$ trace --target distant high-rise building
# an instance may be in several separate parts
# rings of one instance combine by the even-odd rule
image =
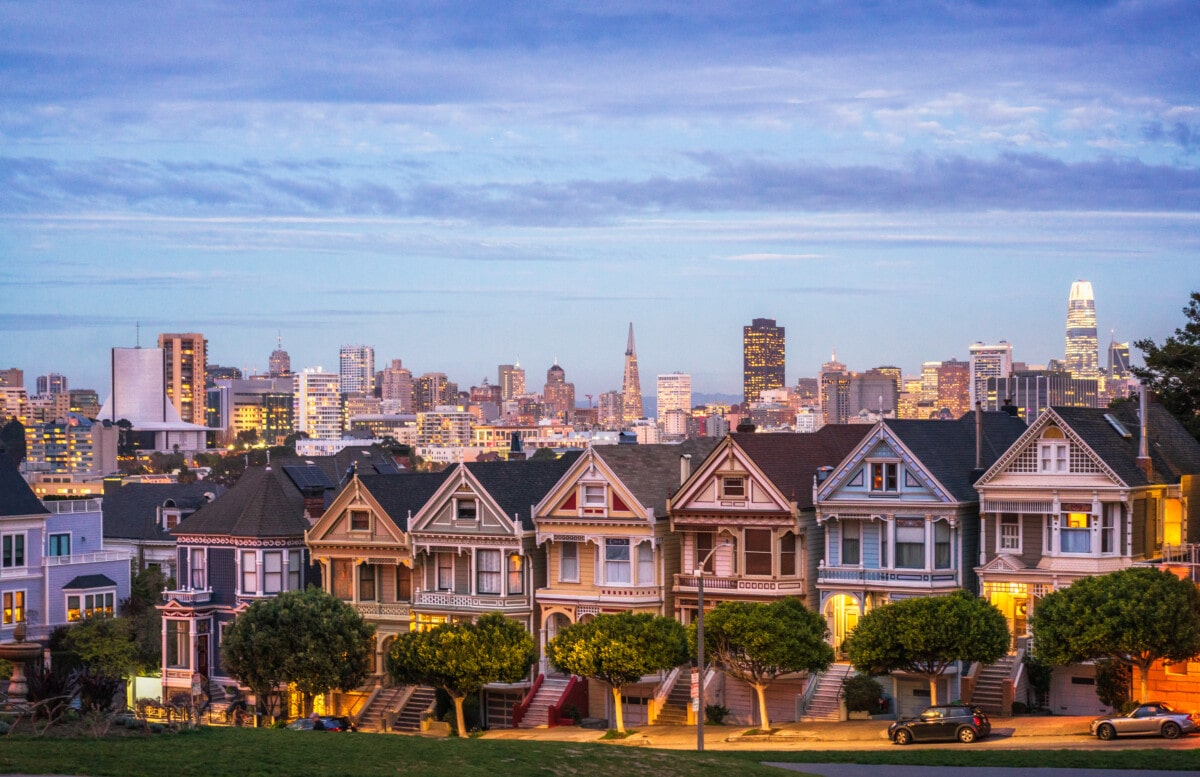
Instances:
[[[622,408],[623,398],[622,393],[614,390],[602,393],[598,398],[597,422],[603,429],[612,430],[620,428],[622,424],[623,414]]]
[[[14,367],[6,369],[0,369],[0,387],[24,388],[24,375],[23,370]]]
[[[371,346],[359,345],[343,345],[339,352],[339,389],[342,394],[374,394],[375,369],[374,364],[374,350]]]
[[[942,362],[937,372],[938,377],[936,410],[940,415],[944,415],[951,419],[958,419],[970,410],[970,366],[968,362],[961,362],[956,359]]]
[[[937,403],[938,393],[938,373],[942,365],[942,361],[926,361],[921,364],[921,385],[919,402],[931,407]]]
[[[845,423],[848,416],[847,406],[848,402],[849,372],[845,364],[839,362],[834,351],[830,361],[823,364],[818,377],[820,396],[819,405],[822,425],[834,423]]]
[[[51,373],[48,375],[38,376],[36,380],[36,393],[39,395],[50,395],[68,393],[68,381],[66,377],[58,373]]]
[[[1012,345],[1002,339],[998,344],[992,345],[977,342],[970,346],[970,374],[969,405],[973,410],[977,403],[986,402],[989,398],[986,392],[989,378],[1008,378],[1012,372]]]
[[[522,396],[526,393],[525,371],[518,362],[514,364],[503,364],[498,366],[498,383],[500,387],[502,402]]]
[[[1090,379],[1099,379],[1099,362],[1096,315],[1092,285],[1087,281],[1077,281],[1071,285],[1066,325],[1066,342],[1065,367],[1075,378]]]
[[[458,401],[458,388],[456,383],[449,381],[445,373],[437,372],[430,372],[422,375],[415,379],[413,385],[413,412],[418,413],[427,413],[435,411],[437,407],[457,405]]]
[[[70,389],[68,393],[70,400],[70,411],[77,413],[85,418],[92,419],[97,418],[100,410],[100,402],[98,392],[93,389]]]
[[[305,369],[293,375],[293,419],[295,432],[304,432],[311,439],[340,439],[342,435],[342,406],[339,388],[339,373],[326,373],[319,367],[314,369]]]
[[[380,398],[386,402],[395,402],[397,411],[402,414],[411,414],[413,410],[413,377],[411,371],[403,367],[401,359],[392,359],[390,366],[382,371]]]
[[[270,354],[269,361],[269,377],[274,378],[280,377],[291,374],[291,366],[290,357],[287,351],[282,348],[281,336],[277,336],[277,348]]]
[[[763,390],[783,388],[785,384],[785,328],[777,326],[775,319],[757,318],[752,320],[752,324],[743,328],[743,370],[744,402],[749,403],[758,401]]]
[[[657,416],[661,423],[670,411],[679,411],[690,414],[692,397],[691,374],[677,372],[657,376]]]
[[[1129,342],[1119,343],[1113,337],[1108,348],[1107,367],[1108,378],[1116,380],[1128,379],[1131,375],[1130,364],[1130,346]]]
[[[637,359],[632,322],[630,322],[625,357],[622,390],[622,423],[628,425],[644,416]]]
[[[161,333],[158,338],[158,347],[163,350],[167,395],[183,421],[203,426],[206,420],[205,390],[206,386],[207,342],[201,333]]]
[[[543,401],[547,414],[555,419],[569,424],[573,414],[575,402],[575,384],[565,381],[565,371],[556,361],[552,367],[547,370],[546,382],[543,389]]]
[[[998,410],[1006,404],[1015,405],[1019,416],[1029,424],[1050,406],[1099,407],[1098,380],[1075,378],[1067,371],[1028,370],[1014,372],[1009,378],[989,378],[988,383],[988,398],[984,405],[984,410]]]

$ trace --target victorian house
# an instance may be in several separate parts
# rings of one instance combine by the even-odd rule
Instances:
[[[817,579],[820,600],[814,603],[827,620],[835,650],[856,626],[859,618],[873,608],[903,598],[944,594],[957,589],[978,590],[974,567],[980,549],[979,497],[974,487],[975,479],[1004,453],[1026,428],[1022,421],[1006,413],[969,413],[957,420],[885,420],[876,424],[840,465],[815,486],[816,518],[825,531],[825,548]],[[926,679],[894,675],[892,693],[901,716],[930,704],[930,689]],[[955,674],[942,678],[937,699],[958,698],[959,676]]]
[[[1145,401],[1140,409],[1132,402],[1108,409],[1054,407],[1042,413],[1008,451],[985,472],[976,485],[981,497],[982,540],[976,562],[983,595],[1005,614],[1014,637],[1014,658],[1019,659],[1026,647],[1030,619],[1042,597],[1079,579],[1177,555],[1181,547],[1200,537],[1200,444],[1159,404]],[[1054,712],[1066,714],[1095,714],[1105,710],[1095,694],[1094,666],[1088,664],[1055,669],[1049,700]],[[1024,698],[1019,663],[1015,661],[1001,706]]]
[[[817,609],[816,571],[824,549],[823,535],[817,524],[813,500],[813,482],[840,463],[872,428],[864,425],[828,425],[811,434],[773,433],[769,434],[737,433],[726,436],[707,457],[695,462],[692,472],[669,502],[670,530],[681,541],[681,565],[670,581],[676,618],[687,624],[695,620],[700,580],[696,572],[702,568],[705,609],[724,601],[769,602],[781,597],[799,597],[811,608]],[[808,677],[798,676],[779,680],[768,691],[767,703],[773,720],[795,720],[802,709]],[[715,685],[707,685],[731,712],[732,719],[742,723],[755,723],[757,708],[750,687],[714,675]]]
[[[175,539],[170,533],[181,520],[224,493],[226,489],[217,483],[201,480],[189,484],[171,483],[106,483],[102,505],[105,545],[115,550],[124,549],[132,556],[134,572],[157,567],[166,578],[174,578],[177,573]]]

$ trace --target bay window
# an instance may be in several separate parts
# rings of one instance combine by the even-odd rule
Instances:
[[[174,620],[167,620],[166,625],[166,663],[169,668],[190,668],[190,630],[188,621]]]
[[[258,593],[257,555],[255,551],[241,551],[241,593],[244,595],[254,595]]]
[[[1116,553],[1116,540],[1115,517],[1111,509],[1105,509],[1103,514],[1101,526],[1101,553],[1108,554]]]
[[[654,584],[654,578],[653,550],[651,542],[643,542],[638,544],[638,576],[637,583],[644,586]]]
[[[275,594],[283,590],[283,553],[278,551],[263,552],[263,592],[269,594]]]
[[[861,523],[857,521],[839,521],[841,540],[841,564],[846,565],[859,565],[861,561]]]
[[[73,622],[96,617],[111,617],[114,613],[114,606],[115,592],[110,590],[85,593],[73,593],[66,596],[67,621]]]
[[[449,553],[443,552],[436,554],[436,590],[445,591],[449,591],[453,590],[454,584],[454,575],[453,556]]]
[[[511,553],[507,559],[507,594],[523,594],[523,560],[522,556],[516,553]]]
[[[793,533],[789,532],[782,537],[780,544],[780,576],[794,576],[797,574],[796,569],[796,537]]]
[[[376,588],[376,567],[372,564],[360,564],[358,567],[358,601],[377,601]]]
[[[1067,553],[1091,553],[1091,530],[1093,523],[1093,516],[1087,513],[1079,512],[1065,512],[1060,516],[1060,552]]]
[[[563,582],[579,582],[578,542],[559,542],[559,580]]]
[[[611,584],[631,584],[630,540],[626,539],[610,538],[605,540],[605,573],[604,582]]]
[[[999,520],[999,550],[1020,552],[1021,548],[1020,516],[1013,514],[1002,514]]]
[[[942,520],[934,522],[933,526],[934,540],[934,569],[950,569],[952,564],[951,528],[948,521]]]
[[[476,553],[476,592],[482,594],[497,595],[501,593],[501,552],[497,549],[479,549]]]
[[[768,529],[745,529],[744,537],[745,575],[753,575],[768,576],[772,574],[772,531]]]
[[[303,589],[302,580],[303,551],[297,549],[288,551],[287,586],[287,590],[299,590]]]
[[[710,574],[714,573],[715,556],[712,552],[715,540],[715,534],[711,532],[698,532],[694,534],[695,544],[695,562],[689,572],[693,572],[701,560],[705,561],[703,571]]]
[[[925,551],[926,531],[924,518],[896,518],[895,555],[895,567],[907,569],[924,569],[926,565],[926,556]]]

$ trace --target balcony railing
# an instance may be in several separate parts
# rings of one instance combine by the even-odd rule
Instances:
[[[50,500],[43,501],[43,505],[52,513],[58,514],[69,513],[85,513],[92,512],[99,513],[102,509],[102,500],[98,498],[82,499]]]
[[[705,574],[702,579],[706,593],[726,592],[741,593],[764,593],[791,594],[805,591],[805,582],[803,578],[792,578],[772,580],[768,579],[745,578],[736,576],[718,576]],[[693,574],[675,574],[675,591],[696,591],[698,586],[698,577]]]
[[[1162,548],[1161,563],[1186,567],[1190,578],[1194,582],[1200,585],[1200,544],[1190,543],[1180,545],[1164,544]],[[1158,564],[1152,561],[1146,564]]]
[[[92,553],[63,556],[42,556],[42,566],[53,566],[74,565],[115,561],[128,561],[132,555],[126,551],[102,551]]]
[[[952,570],[945,570],[934,572],[919,570],[869,569],[846,567],[822,567],[818,574],[818,584],[827,583],[844,583],[877,584],[904,587],[931,587],[942,585],[953,587],[957,585],[957,574]]]
[[[204,589],[188,589],[166,590],[163,593],[164,601],[174,600],[182,604],[191,604],[196,605],[209,603],[212,598],[212,588]]]
[[[522,595],[505,597],[492,595],[477,595],[461,594],[444,591],[418,591],[413,594],[413,606],[456,608],[485,611],[494,610],[526,610],[531,608],[531,597]]]
[[[350,603],[362,617],[393,617],[407,619],[411,617],[411,606],[405,603],[383,603],[366,601]]]

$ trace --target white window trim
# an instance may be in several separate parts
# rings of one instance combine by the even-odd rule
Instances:
[[[373,511],[365,507],[353,507],[348,509],[346,515],[347,519],[346,530],[357,534],[372,531],[373,523],[374,518]],[[354,528],[354,518],[356,514],[365,514],[367,519],[365,528]]]
[[[744,475],[738,475],[731,474],[720,476],[719,484],[719,495],[721,499],[738,500],[747,500],[749,497],[749,478]],[[727,488],[731,481],[739,481],[741,493],[730,493]]]
[[[456,565],[457,561],[456,554],[445,552],[438,552],[434,558],[433,570],[434,578],[433,582],[435,591],[453,591],[456,578]],[[449,557],[449,587],[445,588],[441,588],[440,569],[440,563],[443,555]]]
[[[245,549],[239,549],[236,554],[237,590],[239,596],[260,596],[262,591],[262,560],[260,551]],[[250,591],[244,590],[245,575],[244,568],[246,555],[252,556],[254,560],[255,590]]]
[[[188,582],[191,590],[209,590],[208,565],[208,547],[188,547]],[[195,586],[195,573],[197,568],[195,562],[197,557],[201,557],[203,561],[202,565],[203,579],[200,586]],[[238,588],[240,588],[240,577],[238,583]]]
[[[46,545],[44,553],[44,557],[62,558],[71,556],[75,546],[73,532],[69,531],[55,531],[46,533]],[[67,536],[68,553],[64,555],[58,555],[52,556],[49,551],[52,537]]]
[[[639,586],[653,586],[655,583],[655,575],[656,559],[654,551],[653,541],[645,540],[636,544],[636,552],[630,554],[637,557],[633,562],[636,566],[635,584]],[[643,579],[642,571],[643,563],[648,565],[649,572],[648,579]],[[645,559],[641,558],[644,552],[648,557]]]
[[[0,593],[0,626],[13,626],[28,621],[28,613],[29,599],[27,589],[9,589]],[[3,596],[12,594],[15,610],[15,602],[16,594],[21,594],[20,620],[14,617],[12,621],[4,620],[3,607]]]
[[[478,523],[480,507],[479,499],[475,497],[453,497],[453,520],[457,523],[469,524],[473,525]],[[468,502],[474,505],[474,515],[470,517],[460,517],[460,506]]]
[[[899,460],[868,460],[866,476],[868,491],[871,495],[881,494],[892,495],[901,493],[901,469]],[[874,488],[874,469],[877,465],[883,467],[883,487],[878,489]],[[887,488],[888,472],[889,467],[894,468],[895,488],[891,489]]]
[[[1038,440],[1038,474],[1061,474],[1070,473],[1070,444],[1068,440],[1059,438],[1054,438],[1047,440]]]
[[[64,616],[69,623],[79,621],[71,621],[69,617],[69,599],[76,596],[80,598],[80,621],[87,619],[85,601],[86,596],[102,596],[111,595],[113,599],[113,611],[110,617],[115,617],[117,604],[116,589],[113,585],[91,589],[82,589],[63,592]]]
[[[599,547],[601,557],[602,569],[601,576],[603,585],[610,586],[634,586],[635,564],[634,544],[629,538],[617,537],[607,537]],[[625,540],[626,546],[616,545],[612,547],[625,547],[628,553],[627,558],[623,560],[609,560],[607,552],[609,542]],[[614,580],[609,575],[610,565],[625,565],[628,570],[628,581]]]
[[[29,567],[30,551],[30,545],[27,531],[10,531],[8,532],[0,532],[0,543],[3,543],[4,538],[10,538],[22,537],[22,555],[21,564],[12,564],[7,566],[3,566],[3,556],[0,554],[0,569],[13,570],[24,570]],[[16,542],[13,538],[12,543],[13,552],[15,556]]]
[[[581,508],[607,508],[608,503],[606,483],[601,482],[594,483],[580,483],[580,504]],[[598,490],[599,500],[592,500],[588,498],[589,489],[593,489]]]
[[[1016,537],[1016,548],[1008,548],[1003,545],[1004,536],[1003,532],[1004,526],[1002,514],[997,514],[996,521],[996,553],[1019,555],[1023,552],[1023,533],[1024,515],[1019,513],[1016,516],[1016,526],[1017,530]]]
[[[473,584],[475,589],[474,593],[478,595],[495,596],[503,596],[507,571],[507,557],[501,549],[495,548],[476,548],[475,553],[475,564]],[[481,590],[479,585],[480,575],[485,572],[496,575],[496,590],[485,592]],[[483,570],[480,561],[482,554],[495,554],[497,564],[495,570]]]
[[[559,542],[558,575],[559,582],[576,583],[580,582],[580,542]],[[574,564],[575,568],[573,577],[567,577],[564,573],[565,566],[563,562],[564,558],[564,550],[569,544],[574,550]]]

